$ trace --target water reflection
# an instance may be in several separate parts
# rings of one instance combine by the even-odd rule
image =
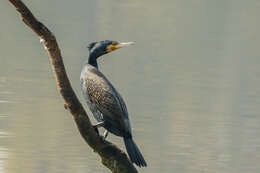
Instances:
[[[109,39],[124,41],[136,41],[136,45],[130,48],[112,53],[99,60],[101,69],[123,95],[128,106],[134,131],[134,136],[148,163],[148,167],[140,170],[140,172],[192,172],[197,173],[205,172],[238,173],[243,172],[258,173],[260,169],[260,123],[259,112],[260,96],[259,67],[260,63],[258,46],[260,42],[259,31],[259,1],[232,0],[228,1],[208,1],[204,0],[192,1],[175,0],[157,1],[83,1],[77,4],[67,0],[61,9],[58,3],[48,1],[35,1],[28,3],[33,10],[54,32],[58,39],[72,84],[79,96],[79,77],[81,65],[87,56],[86,45],[91,41]],[[2,1],[0,7],[0,18],[7,23],[1,27],[2,35],[0,43],[1,50],[0,77],[0,168],[0,172],[110,172],[100,164],[99,157],[91,151],[80,136],[70,116],[63,108],[63,102],[57,91],[46,53],[34,34],[23,25],[8,2]],[[123,148],[123,141],[109,134],[109,139]]]
[[[1,148],[0,146],[0,172],[5,173],[7,172],[6,168],[5,164],[6,166],[6,162],[8,158],[8,149],[6,148]],[[0,135],[1,137],[1,133]]]

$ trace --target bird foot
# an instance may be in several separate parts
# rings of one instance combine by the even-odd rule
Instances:
[[[103,135],[104,136],[99,136],[101,137],[103,141],[105,141],[108,135],[108,131],[106,129]]]
[[[93,126],[94,130],[97,132],[98,136],[99,134],[98,128],[100,127],[103,127],[104,126],[104,122],[100,122],[94,125]]]
[[[104,124],[104,120],[103,122],[99,122],[96,124],[92,126],[95,128],[103,127],[105,123]]]
[[[94,124],[93,127],[96,133],[99,135],[99,133],[98,129]]]
[[[105,139],[106,139],[108,135],[108,131],[106,129],[103,135],[105,136],[103,136],[104,138]]]

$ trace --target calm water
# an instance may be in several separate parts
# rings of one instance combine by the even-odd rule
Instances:
[[[60,5],[60,1],[35,0],[26,2],[37,16],[55,33],[63,53],[66,68],[74,88],[83,102],[79,88],[79,78],[81,66],[88,54],[86,47],[91,41],[109,39],[123,41],[136,41],[136,45],[110,54],[99,60],[101,70],[122,94],[128,106],[135,139],[150,166],[139,170],[146,173],[170,173],[174,172],[187,173],[215,172],[220,173],[260,173],[260,80],[260,31],[260,0],[198,0],[194,1],[184,0],[167,0],[97,1],[83,0],[75,2],[67,0]],[[99,157],[83,142],[70,115],[63,109],[63,101],[57,90],[46,52],[35,35],[20,20],[14,8],[6,1],[0,1],[0,45],[1,49],[0,58],[0,173],[41,173],[49,172],[76,173],[110,172],[101,165]],[[122,140],[110,134],[109,139],[124,149]]]

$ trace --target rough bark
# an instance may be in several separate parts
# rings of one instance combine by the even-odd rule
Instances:
[[[23,22],[33,30],[40,38],[49,55],[50,61],[54,76],[55,76],[59,92],[60,92],[65,102],[64,106],[72,115],[78,128],[81,135],[90,147],[96,152],[100,155],[103,164],[113,172],[116,173],[137,173],[136,169],[130,161],[125,153],[113,144],[105,140],[100,136],[96,132],[93,127],[83,107],[79,101],[75,93],[72,88],[69,80],[66,73],[62,58],[61,53],[54,35],[47,27],[35,18],[31,12],[21,0],[9,0],[16,8],[19,13],[21,14]]]

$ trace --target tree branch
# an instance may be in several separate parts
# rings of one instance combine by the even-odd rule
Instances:
[[[19,13],[21,14],[23,22],[28,26],[39,36],[45,47],[49,55],[50,59],[51,66],[53,70],[56,80],[59,92],[60,92],[65,102],[64,105],[67,110],[71,113],[76,123],[81,135],[91,148],[100,155],[103,164],[113,172],[116,173],[137,173],[136,169],[130,161],[125,153],[113,144],[105,140],[98,135],[94,129],[83,107],[79,101],[75,93],[72,88],[69,80],[66,73],[62,58],[61,53],[59,48],[55,37],[49,29],[43,24],[35,18],[31,12],[25,5],[21,0],[9,0],[16,8]]]

